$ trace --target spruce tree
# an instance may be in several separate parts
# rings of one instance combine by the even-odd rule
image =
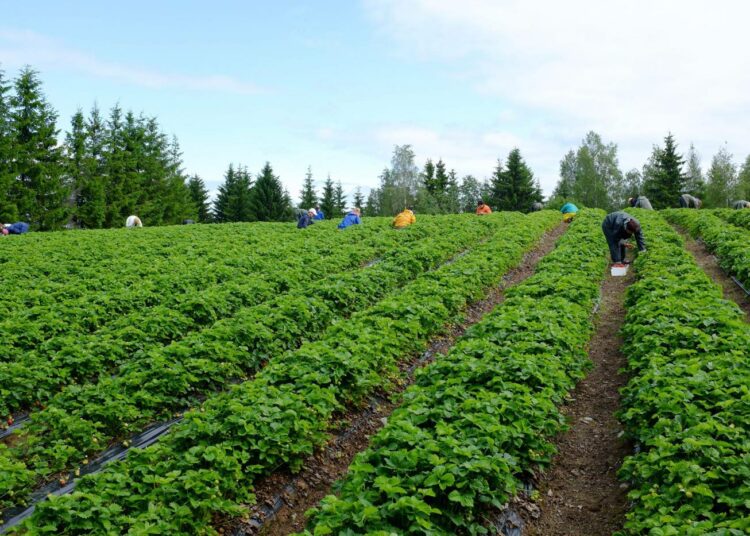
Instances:
[[[507,164],[504,168],[500,159],[492,178],[492,204],[500,210],[517,210],[525,212],[529,211],[532,203],[542,200],[541,193],[537,188],[534,179],[533,174],[524,161],[518,148],[514,148],[508,155]]]
[[[449,177],[446,171],[446,165],[441,158],[435,166],[435,189],[432,193],[438,197],[445,193],[448,185]]]
[[[211,216],[209,200],[209,193],[203,180],[195,173],[188,181],[188,187],[190,198],[197,212],[197,221],[200,223],[206,223],[210,221]]]
[[[354,197],[353,202],[354,206],[361,209],[365,207],[366,200],[361,190],[361,186],[357,186],[354,193]]]
[[[320,201],[320,207],[326,218],[335,218],[339,216],[341,212],[336,212],[336,207],[335,186],[329,174],[324,184]]]
[[[300,194],[300,203],[299,208],[305,210],[316,206],[318,202],[317,195],[314,187],[313,176],[310,165],[308,167]]]
[[[41,89],[41,83],[36,72],[28,67],[22,70],[15,83],[15,93],[10,99],[12,124],[15,140],[15,163],[14,168],[17,178],[10,190],[11,197],[15,202],[19,218],[29,221],[37,230],[48,230],[61,227],[67,217],[68,210],[65,203],[69,194],[64,184],[64,168],[62,150],[58,147],[56,122],[57,114],[46,101]]]
[[[18,211],[12,196],[12,190],[16,175],[13,165],[14,161],[13,154],[15,142],[13,132],[9,94],[11,87],[5,79],[5,73],[0,69],[0,223],[18,220]]]
[[[104,157],[106,136],[106,127],[96,104],[92,109],[85,124],[85,144],[84,169],[76,188],[75,216],[81,226],[85,228],[100,228],[105,225],[106,213],[106,183],[108,179]]]
[[[281,182],[273,173],[270,163],[267,162],[258,176],[251,192],[251,205],[254,218],[259,221],[284,221],[292,219],[292,212],[288,197],[284,191]]]
[[[380,209],[379,205],[380,193],[378,189],[371,189],[369,193],[365,204],[363,213],[365,216],[372,217],[378,216],[380,213]]]
[[[665,140],[664,148],[658,150],[653,177],[648,183],[649,187],[646,193],[655,208],[659,209],[677,206],[679,202],[679,197],[684,191],[685,180],[682,169],[684,162],[682,156],[678,154],[673,135],[669,133]]]
[[[347,207],[347,197],[344,193],[343,187],[341,181],[337,181],[334,191],[334,199],[335,209],[338,214],[343,213]]]
[[[213,220],[219,223],[247,221],[255,221],[250,199],[251,195],[251,183],[249,173],[241,167],[235,170],[234,166],[230,164],[224,178],[224,183],[219,186],[213,209]]]
[[[66,166],[65,181],[66,185],[71,192],[72,215],[75,220],[79,220],[78,215],[78,201],[80,198],[80,190],[86,179],[89,166],[87,161],[86,148],[86,128],[85,121],[82,110],[78,109],[71,119],[71,129],[66,135],[65,144],[64,148],[66,157],[65,162]]]
[[[425,164],[424,169],[421,176],[422,183],[424,187],[430,194],[434,193],[437,188],[435,177],[435,166],[431,159],[428,159]]]

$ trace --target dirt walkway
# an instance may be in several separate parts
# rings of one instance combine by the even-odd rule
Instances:
[[[619,388],[625,385],[627,378],[617,372],[626,362],[619,349],[622,342],[618,332],[624,320],[625,310],[623,305],[625,289],[633,280],[632,269],[626,277],[607,277],[602,287],[602,299],[596,323],[596,331],[590,343],[589,356],[595,365],[586,378],[580,382],[571,394],[572,401],[563,409],[572,427],[556,441],[559,451],[548,473],[542,475],[537,485],[541,497],[536,504],[540,509],[530,505],[519,509],[525,519],[524,536],[555,536],[560,535],[591,536],[608,535],[622,527],[627,509],[626,487],[617,480],[616,474],[625,456],[632,452],[631,446],[620,437],[622,429],[614,414],[619,407]]]
[[[722,287],[724,298],[738,304],[745,313],[746,320],[750,319],[750,298],[726,273],[719,265],[718,260],[706,247],[704,243],[699,240],[695,240],[677,226],[675,228],[685,240],[686,249],[693,255],[697,263],[711,279]]]
[[[369,442],[369,437],[380,429],[396,405],[389,400],[391,393],[380,393],[367,408],[343,417],[327,446],[306,461],[301,472],[295,475],[285,472],[275,474],[260,482],[256,488],[258,503],[252,508],[248,520],[225,520],[215,525],[225,534],[244,536],[260,534],[267,536],[286,535],[303,529],[306,521],[304,512],[317,505],[321,499],[332,492],[331,487],[334,482],[344,476],[355,455],[366,448]],[[532,275],[539,260],[553,249],[556,242],[568,226],[560,225],[544,236],[536,248],[527,254],[517,268],[507,273],[499,286],[489,292],[486,298],[471,305],[465,313],[463,322],[450,328],[447,333],[434,339],[425,354],[401,365],[405,380],[400,389],[405,389],[411,382],[414,369],[425,365],[437,356],[446,354],[459,336],[504,300],[504,289],[517,284]]]

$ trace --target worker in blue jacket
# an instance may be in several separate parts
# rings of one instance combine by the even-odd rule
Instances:
[[[638,248],[641,253],[646,252],[646,246],[640,224],[633,216],[623,211],[617,211],[607,215],[603,221],[602,225],[602,229],[608,244],[613,264],[620,265],[625,262],[626,249],[634,247],[628,241],[633,236],[635,236]]]
[[[322,211],[320,207],[316,205],[314,211],[315,209],[315,215],[313,216],[313,220],[324,220],[325,218],[324,212]]]
[[[346,215],[342,221],[338,226],[338,229],[344,229],[352,225],[361,224],[360,213],[360,208],[356,207],[349,211]]]
[[[4,224],[2,230],[2,235],[15,234],[23,234],[28,232],[30,227],[28,223],[22,222],[16,222],[12,224]]]

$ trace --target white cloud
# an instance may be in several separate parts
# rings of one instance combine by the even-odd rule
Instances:
[[[29,64],[38,69],[62,69],[67,72],[75,71],[96,77],[114,80],[132,85],[156,89],[170,88],[242,94],[255,94],[263,91],[259,86],[227,76],[217,74],[204,76],[198,76],[157,71],[102,60],[91,54],[67,46],[63,43],[31,31],[21,31],[9,29],[0,29],[0,62],[5,66],[13,66],[18,67]]]
[[[517,143],[532,162],[538,155],[542,176],[554,173],[565,149],[577,144],[588,130],[594,129],[606,139],[619,143],[622,168],[641,167],[653,145],[671,130],[685,151],[692,140],[704,155],[712,155],[725,140],[739,159],[750,151],[750,55],[746,51],[746,22],[750,15],[750,4],[743,1],[673,1],[633,0],[626,2],[603,2],[598,0],[548,1],[500,0],[365,0],[367,11],[382,33],[398,45],[402,55],[420,60],[443,63],[455,75],[471,81],[475,91],[529,114],[536,127],[535,136],[505,133],[497,140],[499,146]],[[491,143],[498,134],[489,132],[477,136],[480,142]],[[552,188],[545,179],[545,190]]]

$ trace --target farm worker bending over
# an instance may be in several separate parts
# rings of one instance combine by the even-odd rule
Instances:
[[[568,222],[572,221],[575,216],[579,210],[577,206],[572,203],[568,202],[563,205],[560,210],[563,215],[563,221]]]
[[[314,211],[317,213],[313,216],[313,220],[324,220],[325,218],[323,211],[322,211],[318,205],[316,205]]]
[[[688,194],[682,194],[679,199],[679,204],[681,208],[694,208],[699,209],[702,204],[701,200]]]
[[[534,212],[543,210],[544,206],[541,202],[536,202],[531,205],[531,211]]]
[[[16,222],[12,224],[4,224],[2,230],[2,235],[15,234],[23,234],[29,231],[29,224],[24,222]]]
[[[338,229],[344,229],[352,225],[361,224],[360,213],[360,209],[356,207],[348,212],[342,221],[338,226]]]
[[[739,209],[750,208],[750,202],[743,200],[738,200],[740,201],[735,201],[732,205],[734,209]]]
[[[476,213],[477,215],[490,214],[492,213],[492,209],[488,205],[484,203],[484,201],[480,199],[477,204]]]
[[[143,225],[139,217],[135,216],[136,215],[132,215],[127,218],[126,223],[126,227],[128,228],[139,227],[143,227]]]
[[[626,247],[629,249],[633,247],[627,240],[634,235],[640,252],[646,252],[646,246],[639,222],[634,217],[623,211],[617,211],[607,215],[603,221],[602,225],[602,229],[608,244],[612,260],[615,265],[622,265],[625,260]]]
[[[306,212],[301,214],[298,219],[297,226],[298,229],[303,229],[314,223],[314,220],[317,213],[315,209],[311,208]]]
[[[405,208],[402,212],[395,216],[392,222],[392,226],[397,229],[401,229],[406,227],[416,222],[416,218],[411,208]]]
[[[639,196],[637,197],[632,197],[628,199],[629,206],[635,208],[639,208],[647,210],[654,210],[650,202],[647,197],[643,196]]]

